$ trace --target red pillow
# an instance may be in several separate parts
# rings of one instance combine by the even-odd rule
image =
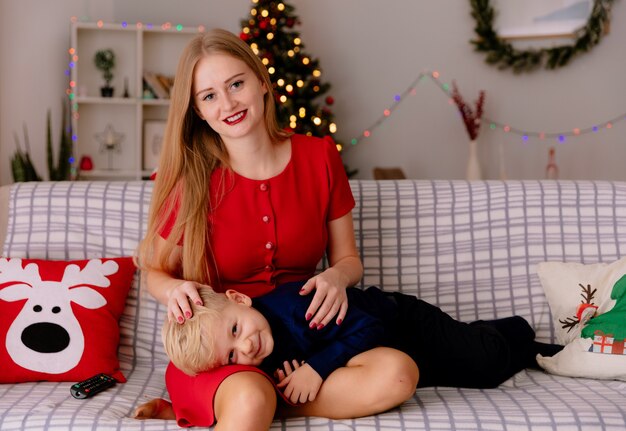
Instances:
[[[14,258],[10,259],[0,258],[0,365],[0,383],[35,381],[80,381],[99,373],[107,373],[122,383],[127,381],[120,371],[117,354],[119,339],[119,319],[124,309],[127,295],[132,283],[135,267],[130,257],[71,261],[52,261]]]

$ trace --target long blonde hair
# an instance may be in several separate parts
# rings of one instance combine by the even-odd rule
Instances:
[[[179,61],[172,90],[168,117],[158,169],[153,192],[146,236],[139,246],[137,252],[137,265],[143,269],[158,268],[183,279],[207,284],[211,283],[210,269],[214,264],[209,238],[208,214],[211,210],[209,195],[211,174],[217,166],[229,167],[228,153],[221,138],[194,110],[193,87],[193,75],[197,62],[206,55],[217,53],[226,54],[244,62],[265,85],[268,90],[264,96],[264,122],[271,142],[276,143],[286,140],[290,134],[278,126],[272,83],[266,68],[246,43],[230,32],[220,29],[213,29],[197,36],[185,47]],[[176,207],[178,208],[176,220],[158,262],[154,262],[152,250],[156,239]],[[182,242],[181,262],[172,262],[170,258],[176,246]]]

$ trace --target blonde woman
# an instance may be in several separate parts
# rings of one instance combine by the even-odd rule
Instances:
[[[262,295],[285,283],[305,280],[300,295],[314,295],[311,304],[302,317],[313,331],[328,325],[340,325],[349,306],[345,289],[359,281],[363,271],[355,243],[351,211],[355,204],[339,154],[331,141],[287,133],[277,125],[272,87],[266,68],[243,41],[225,30],[211,30],[193,39],[183,52],[178,65],[161,156],[154,189],[147,233],[138,251],[139,262],[147,275],[147,290],[167,308],[168,319],[182,324],[193,315],[189,302],[202,303],[197,289],[208,285],[220,293],[232,288],[253,297]],[[310,415],[337,418],[357,417],[387,410],[412,397],[418,378],[417,366],[407,355],[394,349],[378,348],[359,354],[327,377],[314,401],[292,406],[277,401],[276,390],[267,375],[252,367],[232,364],[191,378],[170,364],[166,373],[166,382],[178,424],[205,426],[216,424],[216,430],[268,430],[278,408],[279,415]],[[330,266],[315,276],[315,268],[325,252]],[[142,411],[143,416],[163,416],[163,411]]]

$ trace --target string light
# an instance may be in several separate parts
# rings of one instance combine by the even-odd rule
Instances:
[[[542,131],[538,132],[519,129],[507,124],[502,123],[486,118],[481,119],[482,123],[488,126],[487,130],[495,131],[501,130],[508,134],[519,135],[523,143],[527,144],[531,138],[536,138],[540,140],[548,139],[552,139],[556,140],[560,143],[565,143],[568,137],[574,136],[578,137],[586,134],[598,132],[601,128],[612,129],[616,123],[621,121],[626,120],[626,113],[625,113],[608,120],[586,128],[575,128],[567,131],[547,132]],[[394,95],[393,102],[390,107],[384,110],[382,115],[373,123],[362,132],[359,136],[352,138],[350,142],[352,146],[356,145],[364,138],[370,137],[374,129],[381,125],[406,98],[407,95],[415,96],[417,85],[427,79],[430,79],[447,97],[450,103],[450,88],[448,84],[439,81],[440,73],[437,71],[426,71],[420,73],[416,79],[410,84],[404,92]]]

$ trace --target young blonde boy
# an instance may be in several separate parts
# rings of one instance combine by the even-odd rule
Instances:
[[[334,370],[345,365],[352,356],[377,346],[396,348],[410,355],[417,363],[420,373],[418,386],[495,387],[522,369],[537,366],[535,359],[537,352],[549,357],[563,347],[535,342],[534,332],[525,320],[518,316],[490,321],[478,321],[470,324],[457,321],[436,307],[409,295],[384,292],[374,286],[364,290],[353,288],[347,290],[350,307],[343,324],[323,327],[309,325],[304,316],[311,297],[298,295],[303,283],[288,283],[261,297],[252,298],[233,290],[218,294],[208,289],[201,290],[203,306],[193,305],[193,317],[183,324],[166,322],[163,329],[163,340],[167,353],[176,367],[190,375],[224,365],[237,364],[256,366],[278,381],[277,386],[288,400],[296,404],[313,400],[326,377]]]

